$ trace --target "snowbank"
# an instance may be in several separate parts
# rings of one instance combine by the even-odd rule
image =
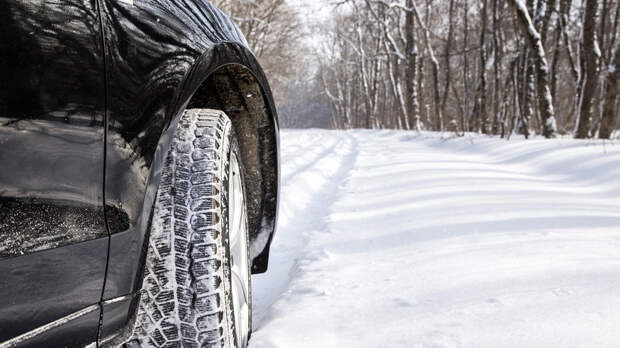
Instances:
[[[393,131],[285,131],[282,135],[283,186],[280,223],[268,274],[254,277],[254,333],[250,347],[617,347],[620,343],[620,170],[620,142],[561,139],[507,140],[470,135],[458,138],[429,133],[418,134]]]

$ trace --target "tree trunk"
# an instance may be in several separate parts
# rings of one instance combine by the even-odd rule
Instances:
[[[452,77],[451,72],[451,61],[450,59],[452,43],[454,35],[453,36],[454,26],[454,0],[450,0],[449,7],[449,20],[448,34],[446,43],[445,54],[445,79],[444,92],[441,106],[442,112],[445,116],[445,114],[447,99],[449,94],[451,81]]]
[[[436,118],[436,124],[435,129],[439,131],[443,131],[443,117],[441,107],[441,100],[439,88],[439,64],[434,54],[434,51],[431,45],[429,31],[426,25],[422,22],[418,11],[414,1],[412,0],[408,0],[407,4],[411,5],[406,16],[409,16],[412,10],[419,25],[422,29],[424,36],[426,51],[432,65],[433,81],[435,114]]]
[[[480,15],[481,17],[480,42],[480,81],[477,104],[478,104],[478,127],[485,135],[488,131],[487,99],[487,77],[486,72],[487,68],[486,63],[486,48],[485,50],[486,42],[487,18],[487,0],[482,0],[482,7]]]
[[[555,10],[556,5],[558,0],[540,0],[539,8],[542,8],[542,4],[545,3],[546,7],[544,15],[540,19],[540,31],[541,39],[543,46],[546,44],[546,40],[550,21],[552,14]]]
[[[461,114],[465,117],[461,117],[462,128],[462,132],[464,133],[470,130],[469,126],[468,128],[469,122],[464,118],[469,116],[470,99],[469,76],[468,50],[468,35],[469,31],[468,14],[469,9],[468,0],[464,0],[463,7],[464,5],[463,24],[463,68],[463,90],[464,88],[463,105],[462,109],[465,111]]]
[[[598,85],[599,67],[600,51],[597,42],[596,32],[597,32],[596,20],[598,7],[598,0],[586,0],[585,5],[586,6],[584,18],[583,35],[583,61],[585,65],[584,88],[582,91],[580,111],[576,134],[576,138],[586,138],[590,136],[591,124],[593,118],[594,100]]]
[[[560,51],[560,47],[562,36],[562,30],[561,19],[559,15],[556,24],[554,41],[553,58],[551,64],[551,70],[550,74],[551,82],[551,93],[555,101],[557,94],[557,71],[559,64]]]
[[[521,126],[518,130],[522,132],[526,139],[528,139],[530,135],[530,125],[534,112],[533,101],[535,97],[535,90],[534,86],[535,82],[535,76],[531,73],[532,67],[530,63],[531,59],[529,50],[525,45],[523,58],[520,66],[522,78],[518,80],[521,84],[520,88],[517,89],[521,91],[522,98],[522,102],[520,106],[520,114]]]
[[[533,54],[533,58],[536,64],[537,85],[539,109],[542,115],[543,123],[543,135],[548,138],[556,136],[556,123],[554,115],[553,101],[550,92],[548,78],[548,68],[544,49],[542,45],[540,34],[536,30],[532,22],[528,12],[521,0],[512,0],[512,4],[516,10],[519,24],[524,35]]]
[[[500,87],[501,83],[500,82],[504,49],[501,40],[501,30],[498,4],[498,0],[493,0],[492,10],[493,16],[493,50],[495,58],[493,66],[494,70],[493,106],[493,120],[490,133],[494,135],[498,133],[498,127],[500,127],[500,113],[504,108],[504,104],[500,105],[501,96],[504,91]],[[503,136],[504,129],[503,126],[501,131]]]
[[[599,138],[604,139],[609,139],[613,131],[617,116],[615,113],[616,105],[618,100],[620,85],[619,87],[620,75],[620,44],[617,44],[614,57],[611,61],[610,70],[608,73],[606,81],[607,90],[605,95],[603,112],[599,134]]]
[[[528,126],[524,133],[525,135],[527,133],[526,137],[527,139],[531,129],[534,128],[531,124],[535,122],[536,111],[534,105],[534,100],[536,97],[536,86],[535,67],[533,57],[534,53],[531,51],[530,46],[526,43],[525,50],[527,59],[524,71],[525,71],[525,78],[526,82],[524,86],[524,105],[526,106],[524,109],[524,119],[528,121],[523,124]],[[537,0],[527,0],[526,8],[531,18],[535,16],[537,8],[536,4]],[[527,37],[525,42],[527,43]]]
[[[406,95],[407,109],[409,113],[409,121],[413,129],[417,131],[421,131],[420,112],[417,88],[417,62],[418,56],[415,31],[415,20],[414,15],[411,11],[407,11],[405,25],[406,47],[407,66],[406,69]],[[407,0],[406,4],[408,8],[412,7],[413,0]]]

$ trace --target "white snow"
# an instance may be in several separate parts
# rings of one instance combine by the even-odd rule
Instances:
[[[490,70],[495,62],[495,52],[492,52],[492,53],[488,58],[485,64],[485,70]]]
[[[596,56],[600,58],[602,55],[600,48],[600,47],[597,40],[594,40],[594,53]]]
[[[253,277],[254,327],[250,348],[333,347],[620,347],[620,143],[563,139],[505,140],[473,135],[457,138],[439,134],[390,131],[286,131],[281,136],[283,180],[279,229],[273,244],[269,272]]]

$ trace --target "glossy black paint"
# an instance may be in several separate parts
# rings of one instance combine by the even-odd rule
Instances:
[[[122,296],[135,291],[139,287],[141,272],[140,264],[151,211],[159,180],[159,170],[172,133],[179,118],[194,93],[212,73],[229,64],[241,65],[254,76],[262,88],[266,107],[271,110],[273,129],[278,129],[273,102],[266,79],[258,63],[246,46],[245,40],[229,18],[206,2],[139,0],[132,4],[115,0],[101,0],[102,18],[106,51],[107,107],[108,130],[105,196],[107,207],[118,207],[128,214],[129,224],[126,230],[112,230],[109,266],[104,299]],[[271,208],[265,229],[272,233],[275,222],[275,208]],[[273,147],[277,147],[277,139],[273,139]],[[277,186],[272,194],[277,198]],[[277,160],[272,165],[277,167]]]
[[[186,106],[222,108],[231,116],[247,164],[253,208],[250,214],[254,258],[253,272],[266,271],[270,243],[277,219],[278,179],[278,123],[274,104],[266,78],[242,35],[228,17],[204,1],[138,0],[1,0],[0,5],[0,215],[0,343],[96,304],[102,309],[77,318],[23,343],[26,347],[45,338],[56,345],[79,346],[91,341],[96,331],[101,339],[113,338],[131,318],[134,295],[140,287],[151,216],[162,164],[177,122]],[[92,330],[100,311],[102,326]],[[224,76],[225,83],[210,77]]]
[[[104,134],[105,91],[103,50],[96,0],[47,1],[3,0],[0,4],[0,203],[0,342],[32,330],[99,302],[104,282],[108,243],[103,212]],[[95,321],[86,322],[87,329],[72,331],[76,321],[54,330],[61,338],[64,329],[75,334],[70,340],[58,339],[58,343],[92,341],[98,327]]]
[[[139,301],[139,295],[135,294],[129,296],[125,296],[103,304],[103,321],[99,335],[100,337],[99,344],[104,347],[118,347],[129,335],[130,331],[128,330],[132,325],[130,321]]]
[[[95,310],[65,323],[61,326],[53,328],[19,345],[20,348],[63,347],[83,347],[91,345],[97,341],[98,327],[100,316],[100,310]]]
[[[0,274],[2,281],[0,288],[0,343],[70,315],[89,306],[99,302],[103,285],[103,276],[105,269],[106,249],[101,248],[98,240],[90,241],[44,251],[25,257],[19,257],[4,259],[0,262]],[[98,321],[90,323],[91,327],[76,336],[66,338],[67,342],[78,341],[93,341],[97,338],[92,334],[97,332]],[[62,328],[57,328],[56,334],[62,336]],[[83,318],[70,323],[81,322]]]
[[[60,323],[55,322],[40,333],[26,337],[21,341],[19,336],[16,343],[10,342],[8,347],[33,348],[48,348],[81,347],[92,346],[92,344],[97,342],[98,326],[100,319],[100,314],[99,305],[94,305],[86,308],[67,320]]]

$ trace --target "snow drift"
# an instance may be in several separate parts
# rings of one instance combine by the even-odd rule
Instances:
[[[620,143],[563,139],[506,140],[472,135],[456,138],[438,134],[391,131],[282,131],[282,196],[280,226],[273,245],[269,273],[254,277],[254,331],[251,348],[285,347],[612,347],[620,345],[620,154]]]

